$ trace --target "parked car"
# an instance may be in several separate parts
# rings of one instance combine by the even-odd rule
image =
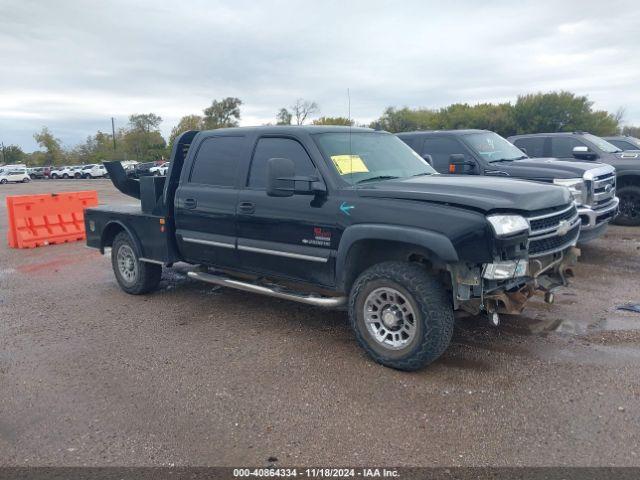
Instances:
[[[27,172],[26,166],[22,165],[7,165],[0,168],[0,184],[5,184],[9,182],[19,182],[26,183],[30,181],[31,179]]]
[[[90,178],[103,178],[107,176],[107,171],[104,165],[102,164],[96,164],[88,171]]]
[[[451,342],[455,310],[486,314],[495,326],[501,313],[519,313],[532,295],[542,293],[552,303],[554,288],[565,284],[575,259],[580,222],[572,196],[565,187],[498,177],[441,175],[394,135],[369,129],[327,126],[297,127],[246,127],[184,133],[177,138],[167,176],[154,182],[129,179],[118,161],[105,164],[116,188],[142,202],[139,208],[117,205],[89,208],[84,212],[88,246],[102,250],[110,246],[113,270],[119,286],[129,294],[144,294],[158,287],[163,267],[182,261],[193,265],[188,277],[215,284],[317,306],[332,307],[347,306],[357,342],[377,363],[404,370],[415,370],[437,359]]]
[[[617,195],[620,200],[619,215],[612,221],[617,224],[635,226],[640,225],[640,159],[636,152],[626,152],[597,136],[583,132],[546,133],[510,136],[509,140],[517,146],[525,148],[530,155],[537,156],[553,157],[561,159],[572,159],[592,161],[597,161],[611,165],[616,169],[617,185]],[[607,193],[603,191],[597,193]]]
[[[156,166],[156,162],[146,162],[144,163],[138,163],[135,167],[133,174],[134,178],[139,178],[145,176],[153,175],[153,171],[152,173],[150,169]]]
[[[494,176],[500,176],[551,183],[569,188],[578,206],[578,211],[581,221],[580,241],[584,243],[603,235],[609,223],[616,214],[619,202],[615,195],[615,169],[609,165],[592,162],[558,161],[541,158],[530,158],[522,151],[494,132],[483,130],[448,130],[446,131],[428,131],[396,134],[441,173]],[[610,186],[609,190],[601,194],[599,189],[606,184]]]
[[[73,167],[67,166],[61,166],[59,167],[53,167],[50,173],[50,178],[55,179],[63,178],[64,179],[73,178],[75,173]]]
[[[161,164],[154,166],[149,169],[149,173],[156,176],[165,176],[168,169],[169,162],[165,162]]]
[[[27,172],[31,179],[43,179],[46,177],[45,172],[45,167],[32,167],[34,168],[29,168]]]
[[[628,136],[613,136],[611,137],[602,137],[603,139],[619,148],[624,151],[630,151],[634,152],[640,151],[640,139],[634,137]]]
[[[87,165],[83,165],[80,171],[81,173],[81,178],[85,179],[90,178],[91,178],[91,173],[90,175],[91,170],[95,167],[95,164],[89,164]]]

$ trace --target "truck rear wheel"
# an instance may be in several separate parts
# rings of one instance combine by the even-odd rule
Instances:
[[[454,322],[452,305],[446,291],[438,280],[418,265],[405,262],[386,262],[371,267],[359,276],[352,287],[349,303],[349,313],[351,324],[359,344],[375,361],[383,365],[400,370],[411,371],[419,369],[439,358],[451,342]]]
[[[640,186],[634,185],[625,185],[618,188],[617,195],[620,200],[619,211],[619,215],[615,218],[614,223],[619,225],[630,226],[636,226],[640,225]]]
[[[161,280],[162,266],[160,265],[140,261],[136,246],[128,234],[124,231],[117,234],[113,242],[111,255],[112,265],[116,279],[121,288],[127,293],[137,295],[147,293],[155,289]]]

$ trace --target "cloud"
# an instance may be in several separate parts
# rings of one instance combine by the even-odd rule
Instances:
[[[347,115],[347,88],[351,90],[352,114],[360,123],[378,117],[387,105],[439,107],[453,102],[512,101],[521,93],[563,89],[590,96],[596,107],[614,111],[624,105],[627,122],[640,124],[638,32],[640,13],[633,2],[585,2],[439,2],[407,1],[395,4],[379,0],[306,2],[294,1],[232,1],[132,2],[0,0],[0,55],[3,73],[0,77],[0,138],[5,144],[18,143],[28,150],[37,148],[31,134],[46,124],[69,146],[100,129],[107,132],[112,115],[122,127],[130,113],[155,112],[164,118],[162,129],[166,135],[182,115],[201,112],[215,98],[238,95],[243,101],[242,124],[258,124],[274,120],[276,111],[301,97],[318,101],[323,115]]]

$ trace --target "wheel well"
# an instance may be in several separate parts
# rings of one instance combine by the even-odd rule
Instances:
[[[631,185],[640,186],[640,176],[636,175],[627,175],[629,176],[624,176],[618,177],[617,182],[617,188],[618,188]]]
[[[102,237],[101,248],[104,249],[104,247],[111,247],[114,239],[116,235],[122,231],[125,231],[124,227],[118,223],[109,223],[103,232]]]
[[[404,261],[422,264],[429,270],[441,270],[444,266],[440,261],[432,252],[425,248],[417,245],[401,242],[385,240],[361,240],[354,243],[350,248],[347,254],[347,258],[345,267],[344,286],[346,292],[350,291],[351,287],[359,275],[368,268],[376,264],[387,261]]]

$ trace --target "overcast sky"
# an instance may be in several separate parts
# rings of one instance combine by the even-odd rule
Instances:
[[[0,0],[0,142],[19,145],[28,152],[38,148],[31,135],[45,124],[70,147],[99,130],[110,131],[110,117],[115,116],[117,126],[124,126],[129,114],[153,112],[163,116],[162,132],[166,135],[181,116],[200,112],[214,99],[235,95],[243,100],[241,125],[272,123],[279,107],[291,105],[297,97],[318,101],[321,115],[347,116],[347,87],[351,92],[351,115],[360,123],[377,118],[386,106],[439,107],[455,102],[514,101],[518,94],[563,89],[590,96],[597,108],[613,111],[625,107],[625,124],[640,124],[640,3],[636,1],[446,1],[246,1],[50,1]]]

